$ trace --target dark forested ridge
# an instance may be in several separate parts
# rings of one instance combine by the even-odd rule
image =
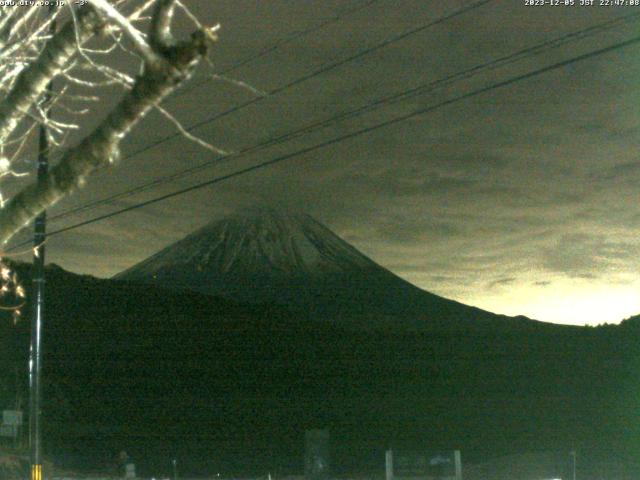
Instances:
[[[241,473],[301,471],[304,429],[323,426],[332,432],[335,471],[354,472],[380,467],[387,446],[460,448],[468,463],[506,454],[545,450],[589,452],[588,458],[601,458],[614,452],[631,463],[640,453],[640,383],[638,379],[640,318],[629,319],[618,326],[582,328],[514,321],[511,328],[472,325],[448,329],[443,323],[425,331],[357,327],[363,322],[312,322],[280,307],[265,304],[248,306],[210,296],[71,274],[55,266],[48,267],[44,359],[45,398],[44,405],[46,449],[57,458],[71,463],[87,457],[107,465],[118,450],[127,449],[144,471],[155,472],[165,467],[168,457],[179,456],[186,471]],[[27,311],[15,327],[8,316],[2,323],[2,395],[5,406],[14,404],[17,368],[22,396],[26,395],[26,361],[29,325]],[[28,287],[28,270],[18,265],[19,273]]]

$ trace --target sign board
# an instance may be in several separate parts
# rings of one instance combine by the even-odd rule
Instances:
[[[3,410],[3,414],[2,425],[22,425],[22,411],[16,410]]]
[[[0,436],[3,437],[17,438],[18,434],[19,426],[17,425],[11,425],[3,424],[1,425],[0,426]]]
[[[428,460],[426,454],[406,453],[400,453],[394,457],[394,476],[399,477],[412,477],[425,476],[427,473]]]
[[[128,479],[136,479],[135,464],[131,463],[127,463],[125,466],[125,478]]]
[[[387,451],[386,460],[387,480],[408,479],[453,479],[460,480],[462,477],[461,456],[459,451],[433,452],[400,452],[396,453],[391,451]]]
[[[449,452],[433,453],[428,456],[427,466],[426,467],[427,475],[448,478],[456,476],[456,463],[454,450]]]

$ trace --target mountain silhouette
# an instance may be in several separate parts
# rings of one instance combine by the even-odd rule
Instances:
[[[272,209],[252,208],[212,222],[114,277],[116,279],[152,284],[165,287],[176,287],[229,298],[242,303],[263,303],[276,304],[316,320],[350,322],[365,326],[388,326],[420,328],[467,326],[471,323],[507,326],[511,323],[538,323],[522,317],[510,318],[456,302],[422,290],[399,277],[376,263],[307,214],[276,211]]]
[[[637,372],[640,367],[640,329],[636,318],[602,328],[569,327],[495,315],[420,290],[375,264],[308,216],[265,211],[238,214],[207,226],[112,280],[74,274],[52,265],[47,268],[45,321],[43,326],[45,400],[43,406],[45,447],[56,458],[74,468],[108,467],[111,457],[124,449],[134,458],[143,476],[169,476],[170,458],[179,458],[183,475],[208,476],[217,471],[232,477],[303,472],[304,430],[324,427],[331,432],[333,471],[339,474],[384,474],[384,449],[462,451],[465,465],[481,465],[492,458],[549,451],[568,459],[566,451],[579,450],[584,479],[615,456],[634,472],[616,478],[639,478],[640,432],[637,422]],[[16,325],[9,311],[0,312],[0,398],[3,408],[13,408],[17,397],[27,399],[29,305]],[[32,299],[29,265],[12,264]]]

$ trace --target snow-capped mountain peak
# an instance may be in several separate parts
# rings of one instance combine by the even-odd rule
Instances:
[[[207,225],[128,270],[118,275],[117,278],[132,278],[151,277],[157,279],[176,269],[198,272],[210,271],[225,275],[287,275],[335,273],[363,269],[379,268],[376,264],[308,215],[300,213],[282,213],[269,209],[251,208]]]
[[[401,318],[421,328],[425,320],[452,322],[495,319],[496,315],[449,300],[419,289],[377,264],[308,215],[261,208],[251,208],[212,222],[118,275],[116,279],[194,290],[213,295],[223,296],[243,303],[272,303],[284,306],[298,314],[324,320],[354,320],[387,324],[390,320],[395,326]]]

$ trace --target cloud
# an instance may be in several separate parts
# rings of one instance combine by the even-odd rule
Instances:
[[[466,302],[495,295],[497,305],[512,304],[515,289],[522,298],[542,291],[567,279],[587,282],[620,282],[639,269],[640,242],[634,239],[640,222],[636,199],[640,167],[638,156],[640,121],[636,111],[640,62],[631,50],[581,63],[443,107],[424,115],[298,156],[279,164],[168,201],[51,239],[50,258],[76,271],[107,275],[141,260],[223,214],[252,203],[281,205],[309,212],[381,264],[421,286]],[[307,81],[200,128],[194,133],[228,150],[238,150],[377,99],[445,77],[608,18],[617,13],[600,9],[565,10],[535,9],[522,16],[522,4],[506,2],[498,7],[490,4]],[[399,2],[390,16],[384,1],[284,46],[233,72],[233,77],[268,91],[454,9],[448,2]],[[591,41],[572,44],[410,99],[253,154],[231,160],[148,193],[106,207],[123,206],[290,153],[570,57],[604,45],[629,32],[622,28]],[[336,13],[336,2],[273,2],[258,2],[220,2],[214,10],[205,2],[193,2],[198,16],[207,24],[221,22],[224,28],[215,50],[216,66],[223,69]],[[69,204],[94,200],[211,159],[210,153],[176,138],[97,175]],[[227,83],[208,83],[166,104],[190,125],[254,98],[251,93]],[[175,130],[152,114],[124,145],[125,155]]]
[[[561,273],[569,277],[593,279],[633,269],[632,263],[640,253],[640,244],[611,240],[607,235],[597,234],[574,233],[563,235],[552,245],[543,251],[543,267],[548,271]]]
[[[488,283],[486,287],[488,290],[492,290],[498,288],[505,287],[513,284],[517,281],[517,277],[507,277],[505,278],[500,278],[496,280],[494,280]]]

